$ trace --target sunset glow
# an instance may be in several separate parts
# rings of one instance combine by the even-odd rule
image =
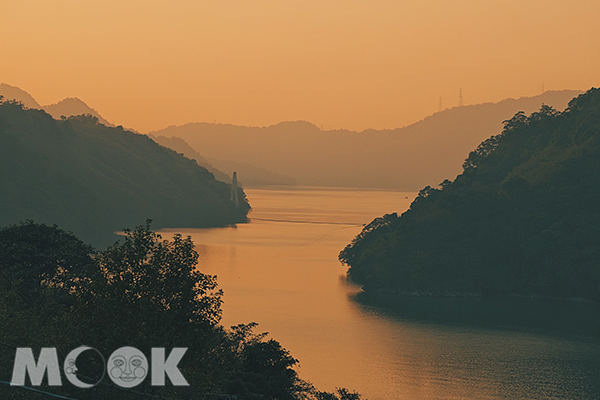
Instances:
[[[444,108],[458,105],[459,89],[463,91],[465,105],[538,94],[544,89],[586,89],[599,84],[600,2],[590,0],[572,2],[531,0],[527,1],[441,1],[343,0],[172,1],[144,0],[63,1],[26,0],[2,3],[0,15],[0,80],[28,91],[42,104],[54,103],[68,96],[81,98],[111,122],[145,132],[174,124],[201,121],[263,126],[286,120],[307,120],[327,129],[393,128],[409,124],[437,111],[440,97]]]

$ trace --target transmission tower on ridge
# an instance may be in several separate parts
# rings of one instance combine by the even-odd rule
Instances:
[[[440,96],[439,99],[439,110],[437,111],[441,112],[443,110],[442,105],[442,96]]]
[[[459,92],[459,107],[462,107],[463,105],[463,96],[462,89],[460,89]]]

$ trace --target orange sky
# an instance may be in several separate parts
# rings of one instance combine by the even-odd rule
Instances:
[[[587,89],[600,83],[600,0],[410,0],[49,0],[0,0],[0,82],[18,86],[32,94],[43,105],[71,96],[81,98],[112,122],[143,131],[196,121],[216,122],[265,126],[285,120],[307,120],[326,128],[391,128],[406,125],[438,110],[438,98],[442,95],[444,107],[456,106],[460,87],[466,104],[539,94],[542,89]]]

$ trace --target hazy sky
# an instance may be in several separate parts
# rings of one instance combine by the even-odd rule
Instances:
[[[17,0],[0,0],[0,80],[30,92],[41,104],[53,103],[69,96],[81,98],[112,122],[143,131],[196,121],[216,122],[265,126],[285,120],[307,120],[327,128],[391,128],[406,125],[437,111],[440,95],[446,108],[457,105],[460,87],[466,104],[539,94],[542,89],[585,89],[600,85],[600,1],[596,0],[285,0]]]

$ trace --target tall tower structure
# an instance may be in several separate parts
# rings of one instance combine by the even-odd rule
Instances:
[[[438,112],[441,112],[443,110],[442,103],[442,96],[440,96],[439,99],[439,103]]]
[[[460,88],[459,93],[459,105],[457,106],[462,107],[464,105],[463,98],[462,88],[461,90]]]
[[[238,187],[237,178],[237,174],[234,170],[233,174],[231,187],[231,191],[230,200],[237,206],[235,207],[239,207]]]

